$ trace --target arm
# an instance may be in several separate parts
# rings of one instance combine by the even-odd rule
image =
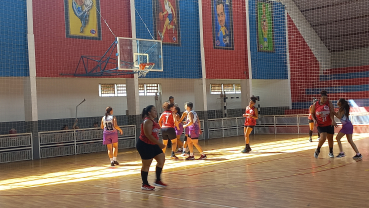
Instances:
[[[104,129],[103,119],[102,117],[100,128],[101,126],[101,129]]]
[[[341,119],[343,117],[344,111],[340,111],[340,110],[336,113],[335,111],[334,115],[339,119]]]
[[[315,112],[315,105],[316,104],[312,105],[311,112],[312,117],[315,123],[317,120]]]
[[[152,142],[156,144],[162,149],[166,146],[165,145],[155,138],[152,134],[152,130],[153,122],[150,120],[148,119],[144,121],[143,126],[145,136]]]
[[[170,2],[168,2],[173,14],[173,20],[177,19],[176,18],[176,14],[174,9]]]
[[[253,117],[251,118],[258,119],[258,110],[255,111],[255,116],[251,116]]]
[[[120,134],[123,135],[123,132],[121,128],[117,125],[117,121],[116,117],[114,117],[113,122],[114,128],[118,130],[119,130]]]
[[[159,117],[158,123],[161,129],[162,127],[162,115],[164,114],[161,114],[160,119]]]
[[[178,123],[179,119],[178,116],[179,118],[178,114],[174,115],[173,115],[175,127],[178,129],[179,129],[179,121]]]
[[[199,132],[200,136],[202,133],[201,126],[201,122],[198,117]]]
[[[189,119],[189,123],[188,124],[183,126],[184,128],[188,128],[186,127],[193,125],[193,120],[194,116],[190,111],[189,115],[190,115]]]
[[[334,119],[335,111],[334,112],[334,107],[331,101],[329,101],[330,115],[332,122],[332,126],[336,126],[337,128],[337,125]]]
[[[187,115],[187,113],[183,112],[183,113],[179,121],[178,120],[179,123],[183,121],[183,120]]]

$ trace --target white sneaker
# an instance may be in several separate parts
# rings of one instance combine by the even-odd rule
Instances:
[[[329,153],[329,157],[331,158],[335,158],[334,157],[333,153]]]
[[[321,139],[318,137],[317,140],[318,141]]]

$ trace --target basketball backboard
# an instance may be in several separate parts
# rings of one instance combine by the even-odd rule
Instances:
[[[141,39],[130,38],[118,37],[117,40],[118,41],[117,45],[118,67],[119,70],[133,70],[135,71],[140,70],[140,64],[152,63],[151,67],[147,67],[146,70],[153,71],[163,71],[162,45],[162,42],[157,40]]]

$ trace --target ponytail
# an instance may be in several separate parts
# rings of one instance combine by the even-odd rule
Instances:
[[[142,119],[143,119],[148,116],[150,115],[147,113],[151,112],[151,111],[154,106],[152,105],[150,105],[145,108],[143,108],[142,113]]]
[[[105,120],[108,116],[109,115],[110,115],[111,110],[112,112],[112,106],[111,108],[110,106],[106,108],[105,116]]]
[[[349,115],[350,107],[347,101],[343,98],[341,98],[340,100],[339,98],[339,102],[341,103],[340,111],[344,111],[345,109],[345,114],[347,118]]]

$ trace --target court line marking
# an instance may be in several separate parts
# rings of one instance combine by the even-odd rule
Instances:
[[[184,201],[188,202],[201,204],[206,205],[221,207],[232,208],[239,208],[237,207],[230,206],[224,205],[216,204],[205,202],[198,201],[186,199],[179,198],[162,195],[155,194],[149,193],[147,193],[135,191],[126,190],[122,189],[112,188],[95,185],[92,185],[99,188],[104,188],[108,189],[117,190],[129,193],[133,193],[138,194],[147,195],[159,197],[171,199],[176,200]]]

